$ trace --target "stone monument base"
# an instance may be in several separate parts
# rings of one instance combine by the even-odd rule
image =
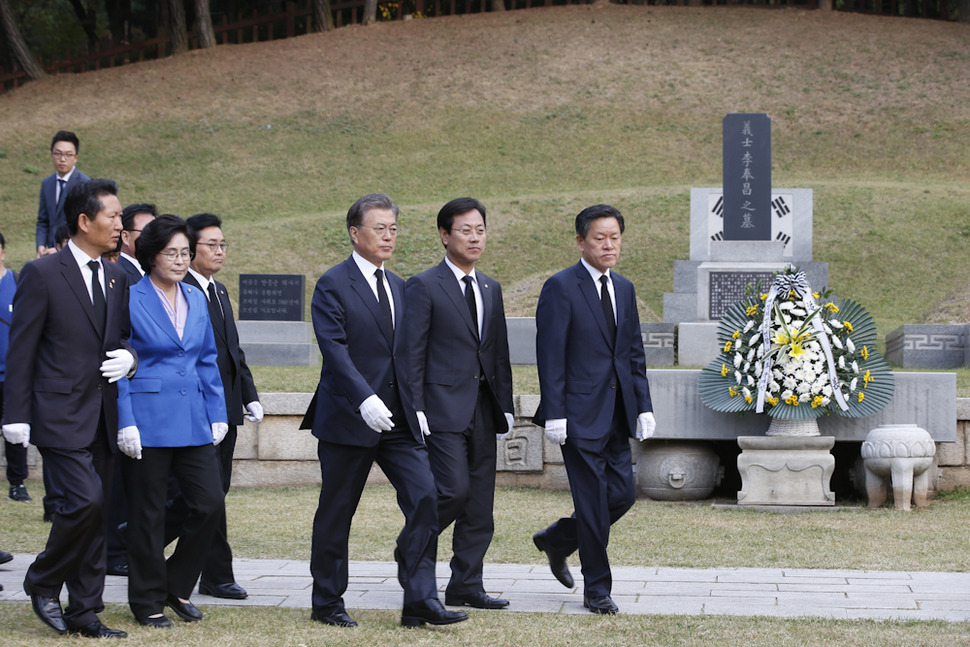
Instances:
[[[742,489],[738,493],[738,505],[821,506],[835,506],[835,495],[830,489],[830,482],[835,466],[835,460],[830,451],[834,446],[835,438],[831,436],[770,437],[762,436],[739,436],[737,442],[742,451],[738,458],[738,468],[742,481]]]

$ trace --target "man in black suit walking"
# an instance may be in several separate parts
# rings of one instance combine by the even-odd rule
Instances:
[[[408,391],[404,333],[400,332],[405,313],[404,280],[385,270],[384,263],[392,257],[398,233],[398,208],[386,194],[369,194],[359,199],[347,212],[347,227],[354,250],[350,258],[331,268],[318,280],[312,300],[312,320],[323,360],[319,384],[306,420],[318,442],[322,481],[318,508],[314,519],[310,566],[313,579],[311,619],[330,625],[348,627],[358,625],[347,613],[342,596],[348,585],[348,541],[351,522],[373,462],[377,462],[395,489],[405,521],[394,552],[398,565],[398,580],[405,592],[401,625],[450,624],[468,619],[465,613],[445,610],[438,597],[435,570],[438,531],[435,486],[425,445]]]
[[[14,305],[7,362],[7,388],[2,433],[8,442],[37,445],[43,458],[45,471],[59,494],[54,502],[48,543],[29,568],[23,585],[39,618],[60,634],[70,632],[88,637],[126,637],[126,633],[106,628],[95,615],[103,610],[102,596],[105,574],[105,503],[110,500],[111,478],[118,433],[117,380],[133,372],[136,357],[129,343],[128,276],[113,264],[101,262],[101,253],[114,249],[121,231],[121,206],[117,197],[117,186],[112,180],[91,180],[72,188],[64,203],[71,240],[65,249],[27,264],[22,271]],[[58,597],[64,584],[68,587],[69,605],[62,610]]]
[[[263,411],[251,372],[245,360],[226,287],[213,277],[222,267],[226,257],[228,244],[221,229],[222,220],[214,214],[202,213],[190,217],[187,222],[196,239],[196,252],[184,281],[200,288],[206,295],[218,353],[218,365],[224,388],[230,430],[218,447],[223,493],[228,493],[231,483],[232,459],[237,437],[237,427],[243,423],[245,405],[245,419],[258,423],[263,419]],[[232,565],[232,553],[228,541],[225,511],[223,507],[219,524],[206,560],[199,586],[199,593],[227,599],[245,599],[248,593],[236,583]],[[172,508],[180,507],[177,502]]]
[[[489,597],[483,586],[483,561],[494,532],[493,510],[496,461],[496,438],[513,430],[512,382],[505,314],[500,283],[476,269],[486,244],[486,208],[474,198],[458,198],[444,205],[437,216],[438,233],[447,253],[442,263],[415,276],[407,282],[405,315],[411,394],[421,430],[426,437],[438,498],[439,532],[454,522],[452,575],[445,591],[445,604],[498,610],[509,605],[507,600]]]

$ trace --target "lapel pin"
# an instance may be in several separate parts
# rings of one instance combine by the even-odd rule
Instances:
[[[109,289],[114,287],[115,283],[115,280],[116,279],[112,278],[109,283]]]

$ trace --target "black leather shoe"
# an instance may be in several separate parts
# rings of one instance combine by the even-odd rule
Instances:
[[[445,625],[460,622],[468,619],[468,615],[463,612],[455,612],[446,610],[437,598],[433,598],[418,603],[406,604],[402,610],[401,625],[408,627],[420,626],[426,623],[434,625]]]
[[[70,633],[84,637],[93,638],[125,638],[129,635],[123,631],[110,629],[97,620],[87,625],[70,629]]]
[[[170,594],[166,600],[166,605],[170,607],[180,618],[187,622],[195,622],[203,619],[203,613],[190,602],[183,602],[176,596]]]
[[[600,614],[611,615],[616,614],[619,610],[617,606],[613,601],[609,595],[604,596],[591,599],[584,595],[584,606],[592,612],[596,614]]]
[[[239,600],[246,599],[248,595],[247,591],[234,582],[224,583],[225,584],[211,585],[200,581],[199,588],[199,593],[219,598]]]
[[[107,566],[106,570],[106,574],[115,576],[128,577],[128,565],[126,561],[119,563]]]
[[[552,573],[559,582],[564,586],[568,588],[573,588],[574,584],[573,578],[566,563],[566,556],[552,549],[547,539],[541,531],[532,536],[534,543],[539,550],[546,553]]]
[[[466,605],[474,608],[483,609],[501,609],[509,606],[509,601],[504,599],[493,598],[489,596],[485,592],[481,592],[463,595],[445,593],[445,604],[451,606],[462,606]]]
[[[314,610],[311,614],[311,620],[332,626],[343,627],[357,627],[358,623],[351,618],[346,612],[341,611],[337,611],[330,613],[319,613]]]
[[[13,560],[14,556],[10,553],[5,551],[0,550],[0,564],[4,564],[9,562]]]
[[[32,609],[39,619],[59,634],[63,634],[67,633],[67,627],[64,620],[60,603],[58,597],[47,597],[36,595],[30,592],[29,588],[26,582],[24,584],[24,592],[30,597]]]
[[[139,623],[143,625],[155,628],[171,628],[173,624],[170,619],[169,619],[163,615],[153,617],[149,616],[150,617],[135,618]]]

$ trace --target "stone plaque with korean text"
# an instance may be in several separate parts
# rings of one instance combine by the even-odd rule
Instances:
[[[305,276],[294,274],[240,274],[239,279],[239,306],[238,319],[243,320],[270,321],[304,321],[304,297]]]
[[[723,240],[772,240],[771,203],[771,122],[767,115],[762,113],[730,113],[723,118]]]

